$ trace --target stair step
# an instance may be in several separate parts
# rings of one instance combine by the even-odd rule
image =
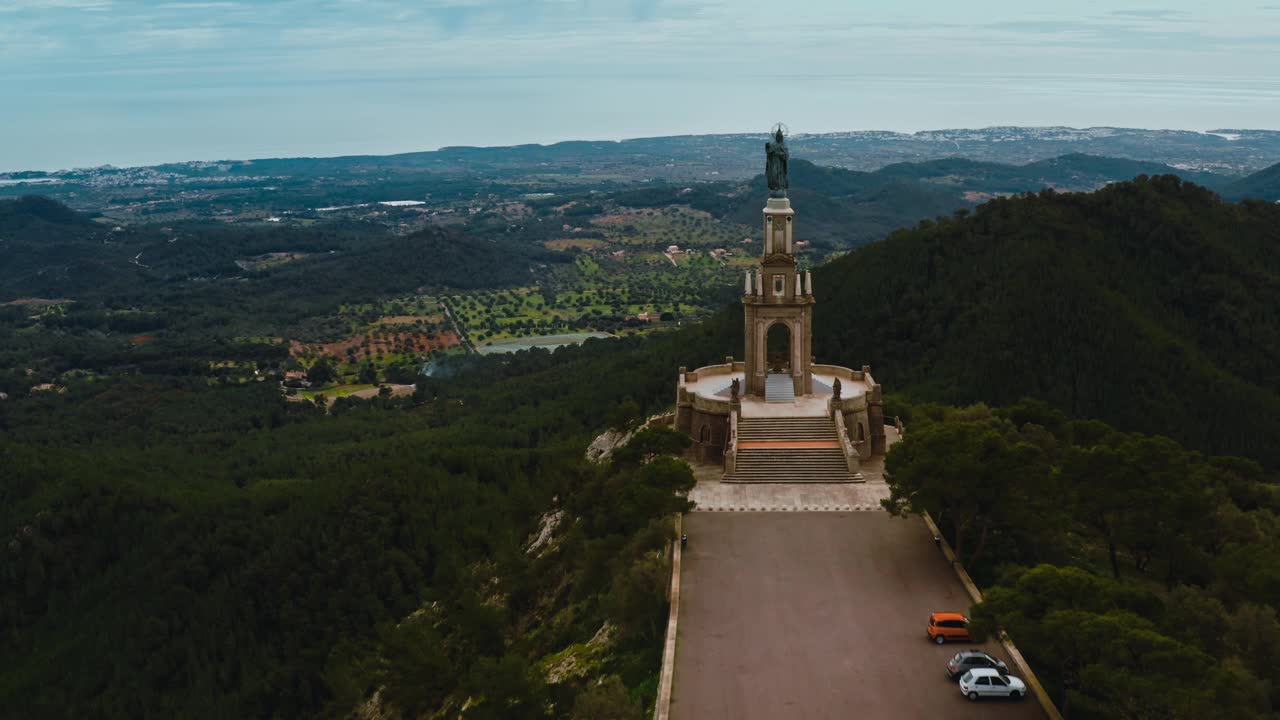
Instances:
[[[766,402],[776,403],[781,402],[794,402],[795,398],[793,381],[789,375],[775,373],[766,376],[765,397]]]
[[[724,482],[761,483],[848,483],[861,481],[861,477],[850,474],[842,447],[763,447],[739,448],[736,457],[735,472],[723,477]],[[813,441],[833,443],[839,439],[835,424],[829,417],[768,417],[739,419],[737,438],[739,443],[762,442],[793,442]],[[791,389],[790,377],[783,375],[772,375],[769,379],[775,388],[784,388],[788,393]]]

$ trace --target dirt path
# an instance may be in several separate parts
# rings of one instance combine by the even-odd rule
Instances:
[[[466,350],[471,353],[477,353],[476,346],[464,332],[460,324],[456,321],[449,305],[444,299],[440,299],[439,304],[450,323],[453,328],[454,332]]]

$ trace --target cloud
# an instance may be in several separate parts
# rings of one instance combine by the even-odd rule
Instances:
[[[46,11],[51,10],[67,9],[91,11],[103,11],[113,8],[113,0],[6,0],[0,7],[0,12]]]
[[[193,27],[153,28],[130,31],[123,36],[127,48],[133,51],[159,48],[198,49],[215,47],[221,44],[226,35],[223,29],[217,27],[199,26]]]
[[[1182,11],[1167,9],[1135,9],[1133,10],[1117,10],[1110,13],[1111,16],[1159,20],[1167,20],[1184,19],[1188,18],[1188,14]]]
[[[235,2],[219,1],[213,2],[167,2],[157,5],[156,8],[162,10],[189,10],[220,9],[240,7],[239,3]]]

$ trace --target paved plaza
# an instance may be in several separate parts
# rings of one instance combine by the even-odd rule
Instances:
[[[974,644],[937,646],[927,640],[925,628],[930,611],[968,609],[969,599],[920,518],[903,519],[875,512],[695,512],[684,517],[688,543],[683,555],[680,609],[671,718],[677,720],[811,720],[859,718],[890,719],[1043,718],[1035,699],[968,702],[945,673],[945,661],[958,650]],[[1007,661],[1001,649],[990,643],[984,649]]]
[[[774,484],[722,483],[717,480],[699,481],[688,497],[696,503],[695,512],[735,512],[758,511],[788,512],[803,511],[818,512],[882,511],[880,500],[889,497],[888,487],[883,482],[831,484],[825,483],[797,484]]]

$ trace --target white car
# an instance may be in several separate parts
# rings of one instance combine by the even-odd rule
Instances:
[[[1018,699],[1024,696],[1026,692],[1025,684],[1017,677],[1005,674],[994,668],[975,668],[965,673],[960,677],[959,686],[961,693],[971,700],[977,700],[981,697],[1007,697],[1011,699]]]

